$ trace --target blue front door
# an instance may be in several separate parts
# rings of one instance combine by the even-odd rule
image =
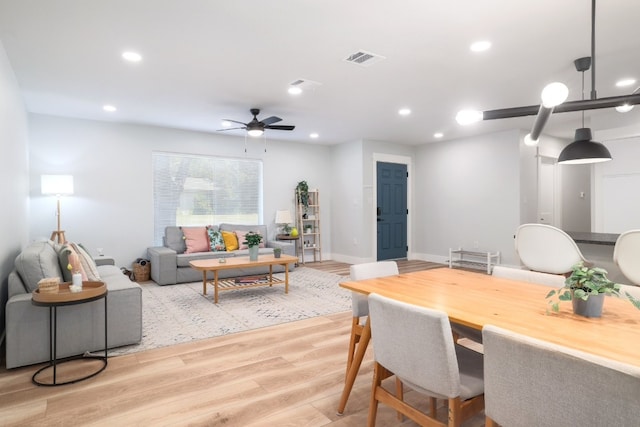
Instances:
[[[407,258],[407,179],[407,165],[393,163],[377,162],[377,237],[377,260]]]

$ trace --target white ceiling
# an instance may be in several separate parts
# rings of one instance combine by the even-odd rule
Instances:
[[[487,121],[463,128],[455,122],[456,111],[467,107],[484,110],[539,104],[540,90],[551,81],[564,81],[570,88],[569,100],[581,99],[581,75],[574,69],[573,59],[591,54],[591,0],[348,0],[0,0],[0,36],[30,112],[90,119],[150,124],[215,133],[224,117],[248,123],[250,107],[262,108],[259,118],[276,115],[297,128],[292,132],[267,130],[267,138],[327,144],[366,139],[412,144],[434,141],[433,132],[443,132],[448,139],[512,128],[530,129],[535,117]],[[640,78],[640,0],[600,0],[597,10],[596,35],[596,86],[599,98],[627,94],[640,84],[622,90],[613,84],[622,77]],[[611,109],[586,112],[587,124],[596,130],[640,123],[640,106],[625,115]],[[569,139],[580,122],[580,113],[560,113],[552,116],[544,132]],[[387,57],[369,68],[344,62],[345,58],[360,49]],[[294,98],[286,92],[289,82],[305,78],[322,84]],[[471,42],[481,39],[491,40],[493,48],[481,55],[468,50]],[[142,53],[144,60],[136,65],[122,61],[120,54],[129,49]],[[401,106],[413,109],[409,117],[401,117],[396,113]],[[102,111],[103,104],[117,105],[118,111],[110,114]],[[309,133],[318,132],[321,137],[312,142]],[[243,137],[244,130],[227,132]],[[585,75],[588,90],[591,81],[589,72]]]

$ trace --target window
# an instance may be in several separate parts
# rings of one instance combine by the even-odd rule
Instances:
[[[153,162],[154,240],[157,245],[162,244],[165,226],[185,226],[218,224],[223,222],[241,224],[262,224],[262,161],[182,154],[153,152]]]

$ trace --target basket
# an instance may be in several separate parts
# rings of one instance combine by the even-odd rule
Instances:
[[[60,277],[53,277],[51,278],[45,278],[41,279],[38,283],[38,289],[40,293],[57,293],[59,289]]]
[[[150,280],[150,262],[146,262],[144,266],[138,263],[134,263],[133,266],[134,280],[137,282],[142,282]]]

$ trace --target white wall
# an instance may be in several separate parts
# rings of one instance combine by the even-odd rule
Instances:
[[[0,343],[3,339],[5,318],[4,311],[7,295],[7,278],[13,267],[15,258],[28,240],[28,230],[27,221],[29,212],[28,191],[28,145],[27,114],[16,79],[1,42],[0,43],[0,197],[4,205],[0,215]]]
[[[353,263],[365,262],[368,252],[366,247],[362,245],[365,232],[363,216],[363,204],[362,141],[355,141],[334,146],[331,149],[331,170],[329,174],[332,180],[332,207],[331,216],[333,248],[333,259],[337,261]],[[325,212],[325,207],[321,206],[322,212]],[[323,202],[326,197],[322,196]]]
[[[81,242],[94,254],[97,247],[104,248],[105,254],[114,256],[118,266],[127,266],[138,257],[146,257],[146,248],[153,245],[152,151],[161,151],[237,157],[244,157],[245,139],[241,137],[225,136],[150,126],[121,124],[31,114],[30,119],[30,154],[32,211],[29,222],[31,239],[48,238],[56,226],[55,199],[40,195],[39,178],[41,174],[71,173],[74,177],[75,195],[62,199],[62,227],[66,232],[67,240]],[[270,237],[275,236],[276,228],[273,223],[276,210],[289,208],[294,215],[294,189],[298,181],[306,180],[311,188],[318,188],[322,195],[322,248],[329,253],[331,249],[331,207],[330,148],[323,146],[267,140],[266,149],[263,140],[249,139],[247,157],[263,160],[264,182],[264,223],[268,225]]]
[[[520,131],[514,130],[464,139],[427,144],[418,148],[416,158],[416,182],[414,196],[416,208],[414,239],[415,250],[422,259],[442,262],[448,258],[448,248],[459,248],[501,251],[503,264],[518,265],[518,260],[515,254],[513,236],[520,221],[520,161],[519,144],[521,139]]]
[[[609,150],[612,156],[611,161],[593,165],[593,184],[594,188],[593,195],[594,199],[592,209],[594,232],[619,233],[632,229],[640,228],[640,169],[640,136],[633,137],[603,142]]]

